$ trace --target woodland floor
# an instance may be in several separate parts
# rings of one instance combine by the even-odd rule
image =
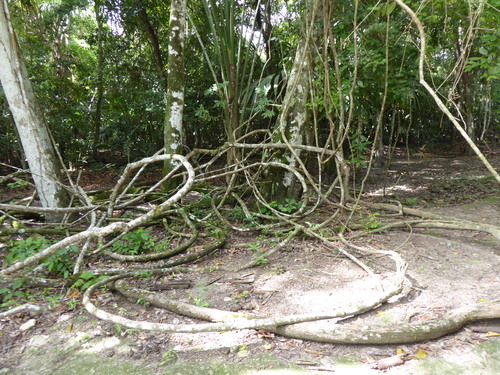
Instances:
[[[219,333],[169,334],[129,330],[95,319],[83,309],[69,310],[62,302],[49,313],[36,318],[34,327],[24,332],[18,328],[31,317],[21,314],[0,320],[0,374],[45,374],[58,375],[81,374],[283,374],[307,373],[318,374],[480,374],[491,375],[500,373],[500,335],[500,321],[476,322],[456,333],[433,341],[410,345],[334,345],[287,338],[262,331],[245,330]],[[197,272],[177,275],[175,279],[184,280],[190,288],[159,291],[181,301],[232,311],[245,311],[261,316],[275,316],[299,313],[328,311],[331,307],[359,300],[373,292],[368,276],[356,265],[312,240],[294,240],[284,251],[269,259],[267,264],[237,273],[225,270],[248,262],[256,251],[269,245],[269,239],[258,238],[259,233],[234,233],[223,250],[195,265]],[[500,298],[500,245],[491,235],[479,232],[438,229],[415,229],[411,232],[403,229],[364,237],[356,241],[368,247],[398,251],[409,264],[403,297],[362,316],[343,320],[341,324],[393,323],[433,319],[453,308]],[[367,182],[364,197],[375,202],[397,200],[406,205],[425,209],[446,215],[500,225],[500,193],[498,185],[476,158],[429,155],[409,160],[402,154],[391,166],[388,173],[375,169]],[[105,292],[96,297],[102,308],[113,307],[132,319],[172,323],[192,323],[196,321],[136,303],[111,292]],[[377,256],[362,259],[383,279],[392,272],[392,264]],[[378,361],[395,355],[398,350],[408,354],[404,364],[384,370],[374,368]],[[152,289],[172,280],[164,277],[134,281],[137,287]],[[101,186],[112,180],[102,173],[87,180]],[[495,168],[500,168],[500,154],[489,153],[488,158]]]

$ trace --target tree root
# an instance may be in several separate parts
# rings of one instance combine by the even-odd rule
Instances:
[[[387,291],[374,297],[369,301],[359,306],[348,306],[336,309],[324,314],[299,314],[276,318],[260,318],[232,312],[201,307],[173,301],[155,293],[130,287],[122,281],[116,282],[114,288],[128,297],[136,300],[141,299],[155,305],[189,317],[210,321],[215,323],[193,324],[185,324],[181,325],[136,321],[110,313],[98,308],[90,302],[90,297],[95,290],[103,285],[123,278],[123,276],[114,276],[96,283],[85,292],[83,299],[83,304],[87,311],[99,318],[108,321],[130,328],[166,332],[186,333],[215,332],[246,329],[266,329],[272,331],[276,330],[276,327],[292,324],[357,315],[368,311],[386,302],[391,297],[400,293],[402,289],[402,282],[398,282]],[[402,278],[398,277],[398,281]]]
[[[52,228],[30,228],[10,229],[8,228],[0,230],[0,237],[13,237],[17,235],[35,234],[44,235],[56,235],[63,236],[67,234],[67,232],[80,232],[84,230],[77,228],[54,229]]]
[[[402,214],[420,217],[424,219],[433,220],[429,222],[423,222],[417,223],[411,226],[418,227],[431,227],[451,229],[456,229],[480,231],[489,233],[499,240],[500,240],[500,228],[499,226],[471,221],[464,219],[456,219],[426,211],[412,208],[402,207],[394,205],[382,203],[371,203],[363,201],[359,203],[374,210],[383,210],[401,213]]]
[[[38,277],[30,275],[14,275],[12,276],[0,276],[0,286],[4,284],[11,285],[17,282],[20,283],[23,287],[27,287],[56,288],[62,288],[67,281],[63,279],[51,279]]]
[[[500,319],[500,300],[470,305],[452,310],[442,317],[423,322],[386,325],[367,325],[360,327],[330,323],[310,325],[307,321],[336,318],[360,314],[370,310],[380,304],[383,300],[374,301],[362,307],[341,309],[334,310],[331,314],[319,315],[310,315],[306,314],[273,319],[253,317],[247,315],[173,301],[153,292],[134,288],[122,280],[115,282],[113,288],[130,299],[142,299],[154,305],[188,317],[214,322],[210,324],[173,326],[168,324],[160,330],[164,331],[167,327],[169,332],[197,332],[236,329],[265,329],[289,337],[336,344],[408,344],[435,339],[459,330],[470,322],[487,319]]]
[[[468,323],[479,320],[500,318],[500,299],[491,302],[475,304],[451,310],[448,314],[442,317],[424,322],[388,325],[372,325],[360,327],[334,324],[323,327],[311,327],[305,324],[291,325],[277,328],[275,332],[286,336],[328,343],[345,344],[408,344],[431,340],[458,331]]]

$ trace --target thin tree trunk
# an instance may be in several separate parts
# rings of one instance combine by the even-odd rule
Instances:
[[[99,142],[102,123],[102,103],[104,90],[103,69],[104,63],[103,40],[103,18],[100,1],[95,1],[94,8],[97,25],[97,41],[98,45],[97,56],[98,60],[95,105],[95,110],[92,117],[93,129],[93,139],[92,150],[94,157],[97,156]]]
[[[15,122],[40,200],[43,207],[64,207],[68,201],[68,195],[62,186],[61,179],[60,165],[55,155],[55,151],[49,135],[49,132],[40,109],[29,79],[22,55],[11,23],[6,0],[0,0],[0,80]],[[47,219],[51,221],[60,221],[62,218],[61,214],[48,214]]]
[[[171,4],[170,26],[169,37],[169,62],[165,120],[164,127],[164,146],[166,154],[182,154],[184,141],[183,126],[184,90],[184,47],[186,16],[186,0],[174,0]],[[167,160],[164,165],[164,173],[167,174],[176,166],[171,160]],[[166,190],[176,187],[176,182],[172,181],[165,186]]]
[[[154,59],[158,73],[163,82],[165,82],[165,72],[162,54],[158,37],[155,30],[151,24],[147,15],[145,8],[141,8],[139,12],[140,19],[143,26],[147,34],[150,41]],[[172,16],[172,9],[171,14]]]

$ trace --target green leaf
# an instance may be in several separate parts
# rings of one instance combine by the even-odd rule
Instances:
[[[13,283],[12,288],[12,290],[14,290],[18,289],[23,285],[24,281],[25,280],[17,280]]]
[[[388,5],[387,6],[386,11],[386,15],[390,15],[395,9],[397,4],[394,2],[393,2]]]
[[[488,55],[488,52],[484,47],[480,47],[479,49],[479,53],[483,55]]]
[[[85,272],[80,275],[80,277],[81,279],[88,280],[94,277],[93,273],[88,271]]]
[[[97,282],[97,280],[90,280],[88,281],[84,284],[83,285],[81,288],[82,291],[84,291]]]

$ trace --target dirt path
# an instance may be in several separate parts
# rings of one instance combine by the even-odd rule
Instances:
[[[104,374],[242,374],[415,374],[500,374],[500,339],[495,333],[500,333],[500,321],[477,322],[456,333],[434,341],[411,345],[355,346],[325,344],[281,337],[265,331],[244,330],[232,332],[189,334],[162,334],[129,330],[97,320],[79,309],[70,311],[61,301],[50,313],[36,319],[34,326],[26,331],[19,329],[31,317],[22,315],[0,320],[0,374],[66,375],[87,373]],[[245,311],[262,316],[327,311],[333,307],[361,300],[375,290],[375,282],[358,267],[315,241],[295,240],[278,256],[268,259],[267,265],[237,273],[224,270],[250,260],[255,253],[270,245],[254,235],[234,235],[229,246],[197,267],[197,272],[173,277],[189,282],[190,288],[161,291],[176,300],[234,311]],[[409,264],[408,276],[402,296],[372,312],[359,317],[343,320],[339,324],[358,325],[424,321],[438,317],[450,309],[500,297],[500,244],[489,235],[479,232],[437,229],[415,229],[376,234],[357,240],[359,244],[370,247],[398,251]],[[456,162],[440,158],[430,161],[416,160],[411,169],[403,162],[394,165],[385,184],[391,196],[382,197],[383,184],[379,178],[369,186],[366,197],[378,201],[395,199],[444,214],[500,225],[500,197],[496,185],[492,185],[480,165],[460,159]],[[153,307],[131,302],[108,291],[96,297],[101,306],[117,309],[130,318],[181,324],[195,321]],[[376,271],[376,277],[383,282],[392,275],[392,264],[383,258],[374,256],[362,259]],[[170,282],[172,278],[146,279],[135,282],[137,286],[147,289]],[[401,364],[384,370],[391,358],[399,353],[404,358]]]

